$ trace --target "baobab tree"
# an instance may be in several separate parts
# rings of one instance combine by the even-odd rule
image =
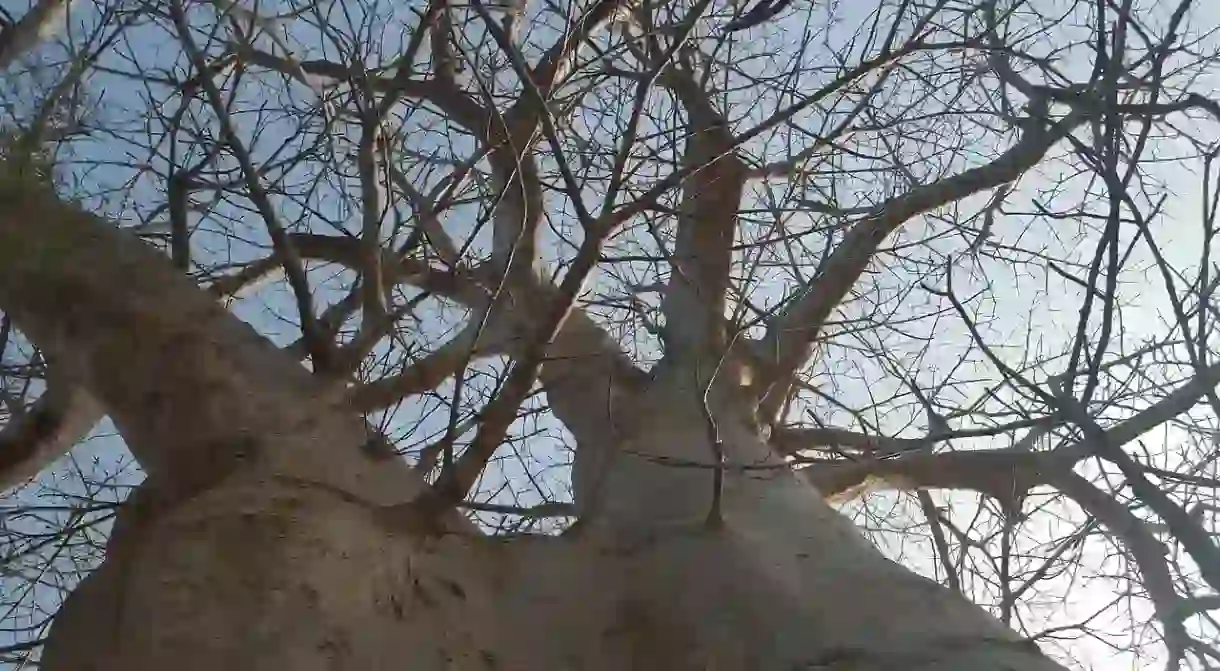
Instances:
[[[30,584],[6,606],[30,614],[8,654],[50,669],[1060,669],[1079,660],[1054,635],[1090,636],[1097,620],[1123,617],[1131,653],[1175,667],[1214,665],[1220,567],[1215,500],[1220,363],[1213,362],[1215,173],[1214,11],[1191,3],[884,0],[871,4],[795,3],[768,21],[737,32],[743,8],[698,0],[635,3],[611,0],[519,6],[326,0],[248,5],[219,0],[36,5],[3,42],[9,107],[0,194],[0,297],[7,420],[0,437],[4,485],[20,486],[108,419],[143,477],[119,505],[78,504],[52,534],[28,534],[34,484],[11,495],[6,585]],[[51,580],[83,519],[108,531],[103,561],[82,580]],[[1046,595],[1083,577],[1120,594],[1083,617],[1046,608]],[[893,541],[901,535],[924,548],[922,561]]]

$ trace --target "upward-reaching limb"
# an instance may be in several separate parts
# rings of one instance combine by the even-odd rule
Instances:
[[[72,4],[72,0],[38,0],[29,11],[13,24],[5,26],[0,32],[0,72],[7,70],[15,61],[61,30],[67,18],[68,12]]]
[[[1042,119],[1029,119],[1017,141],[1006,151],[985,165],[924,185],[918,186],[877,206],[871,213],[857,219],[820,269],[818,275],[800,288],[789,304],[773,320],[759,349],[766,358],[765,389],[761,413],[768,419],[773,419],[781,408],[797,371],[805,365],[827,320],[871,262],[876,252],[892,232],[914,217],[968,196],[1012,181],[1041,161],[1049,150],[1084,121],[1085,115],[1074,112],[1055,124],[1045,124]]]
[[[103,418],[103,410],[100,404],[76,381],[58,373],[56,368],[52,367],[45,392],[19,417],[10,415],[9,421],[0,431],[0,492],[19,485],[33,477],[80,442]]]

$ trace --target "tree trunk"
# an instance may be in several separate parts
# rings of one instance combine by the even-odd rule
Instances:
[[[114,537],[111,559],[95,577],[101,597],[80,591],[59,623],[46,659],[49,669],[586,669],[590,670],[651,669],[1056,669],[1036,650],[961,597],[884,559],[842,518],[790,474],[778,470],[762,481],[732,483],[726,493],[726,524],[720,530],[671,518],[668,524],[559,538],[496,539],[454,534],[434,540],[414,540],[386,528],[370,508],[328,490],[240,475],[179,507],[136,535]],[[702,433],[702,427],[670,425],[658,431],[660,440]],[[97,641],[102,624],[113,623],[112,634]]]
[[[21,189],[0,188],[0,305],[54,356],[72,357],[150,475],[148,481],[120,513],[104,565],[75,591],[56,620],[42,661],[50,671],[97,669],[295,669],[601,669],[1048,670],[1060,668],[975,605],[885,559],[841,516],[771,454],[744,399],[727,382],[702,395],[696,365],[663,362],[624,414],[626,429],[611,455],[578,451],[577,493],[586,503],[581,531],[561,537],[488,538],[454,521],[441,537],[416,537],[381,512],[416,495],[422,486],[399,461],[375,461],[359,449],[364,437],[359,422],[331,402],[305,371],[177,274],[156,253],[97,219]],[[726,461],[719,525],[705,522],[714,497],[713,443]],[[606,476],[589,471],[591,454]]]

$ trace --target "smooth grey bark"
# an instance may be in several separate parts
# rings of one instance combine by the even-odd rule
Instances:
[[[87,385],[109,409],[150,478],[119,518],[105,564],[72,595],[55,623],[43,662],[47,669],[526,669],[790,669],[794,668],[1047,670],[1059,668],[975,605],[885,559],[812,489],[775,461],[730,389],[714,391],[711,408],[729,461],[757,466],[725,474],[724,527],[703,525],[711,478],[706,463],[708,410],[688,383],[694,371],[684,366],[663,367],[639,399],[641,411],[605,483],[606,505],[583,533],[567,538],[488,539],[456,524],[439,538],[415,535],[378,512],[421,491],[419,481],[396,461],[375,463],[358,450],[364,428],[286,354],[265,342],[138,241],[87,214],[11,183],[0,192],[0,305],[41,345],[78,363]],[[667,468],[655,459],[690,462],[687,468]]]
[[[21,417],[12,417],[0,431],[0,492],[19,486],[30,480],[86,437],[104,416],[103,408],[91,395],[69,378],[58,373],[53,365],[47,379],[47,389]]]

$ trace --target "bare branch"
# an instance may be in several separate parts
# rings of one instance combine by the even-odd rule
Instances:
[[[10,69],[14,62],[62,30],[74,0],[37,0],[34,5],[20,20],[0,31],[0,72]]]
[[[603,329],[578,308],[574,308],[548,350],[540,375],[543,385],[551,394],[551,402],[557,416],[577,435],[609,435],[606,418],[596,419],[587,412],[588,407],[609,408],[608,396],[615,389],[638,384],[643,374],[627,358]],[[484,336],[480,341],[481,352],[488,354],[505,351],[516,357],[524,356],[534,336],[536,325],[544,316],[548,306],[559,300],[558,292],[538,283],[526,293],[534,296],[531,300],[509,309],[490,306],[490,291],[484,287],[495,280],[488,267],[439,271],[422,262],[398,259],[384,264],[386,282],[410,284],[459,302],[479,313],[491,308],[494,337]],[[372,383],[368,389],[358,388],[352,392],[356,407],[364,409],[387,407],[403,397],[394,398],[391,389],[407,394],[421,388],[417,382],[440,375],[440,380],[456,372],[457,352],[461,343],[470,346],[472,333],[463,333],[424,360],[423,368],[410,367],[400,375]],[[293,234],[293,239],[302,257],[357,267],[360,261],[359,240],[310,234]]]
[[[241,167],[250,197],[263,219],[296,300],[303,338],[317,369],[325,369],[331,364],[330,343],[323,341],[317,325],[311,290],[299,257],[279,220],[279,216],[262,182],[257,169],[237,133],[218,88],[210,78],[204,77],[199,80],[216,115],[226,142]],[[190,32],[180,0],[173,0],[170,10],[180,40],[196,71],[202,73],[207,72],[207,65]]]

